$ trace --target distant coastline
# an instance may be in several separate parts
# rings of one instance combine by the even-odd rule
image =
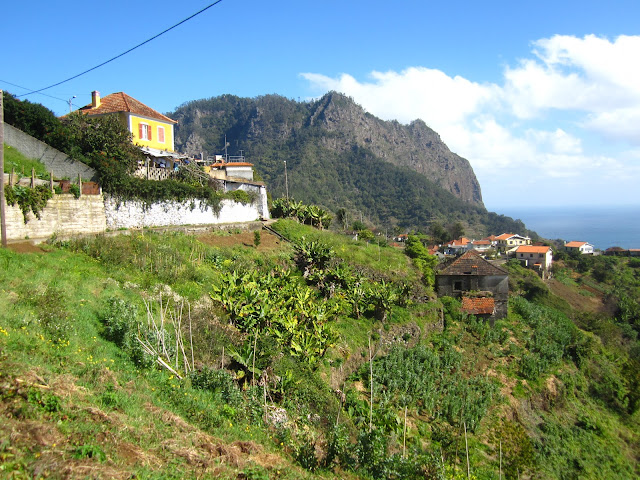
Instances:
[[[594,206],[564,207],[510,207],[496,212],[523,221],[528,229],[535,231],[543,238],[554,239],[587,241],[592,244],[598,249],[604,250],[610,247],[617,246],[624,248],[640,248],[640,205],[633,206]]]

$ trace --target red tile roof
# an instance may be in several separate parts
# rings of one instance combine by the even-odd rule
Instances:
[[[522,245],[524,246],[519,246],[516,251],[516,253],[546,253],[551,250],[549,249],[552,247],[546,246],[540,246]]]
[[[231,167],[252,166],[254,165],[252,163],[242,162],[228,162],[226,163],[216,163],[209,165],[214,168]]]
[[[491,242],[488,240],[477,240],[472,242],[472,245],[491,245]]]
[[[100,106],[93,108],[91,103],[77,110],[88,115],[98,115],[123,112],[130,113],[160,120],[169,123],[177,124],[178,122],[162,114],[131,97],[123,92],[116,92],[100,99]]]
[[[495,240],[506,240],[514,236],[516,234],[509,233],[505,233],[495,237]]]
[[[476,298],[468,297],[462,297],[462,310],[470,314],[478,315],[481,314],[493,314],[495,310],[495,303],[493,298],[480,297]]]
[[[578,248],[586,244],[588,242],[580,241],[572,241],[565,244],[565,247],[572,248]]]
[[[469,239],[468,239],[464,237],[459,238],[461,239],[456,239],[449,243],[449,246],[465,246],[469,243]]]

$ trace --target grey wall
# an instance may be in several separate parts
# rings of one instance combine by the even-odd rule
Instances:
[[[506,317],[508,305],[508,275],[497,276],[469,275],[436,275],[437,292],[438,296],[447,296],[461,298],[462,292],[475,291],[488,291],[492,292],[495,303],[496,310],[494,316],[497,319]],[[455,290],[454,288],[455,282],[461,282],[461,290]]]
[[[70,158],[65,154],[57,150],[14,127],[5,123],[4,126],[4,140],[6,144],[16,149],[29,158],[38,160],[46,166],[48,171],[53,171],[54,176],[61,179],[64,178],[75,179],[79,174],[84,181],[96,181],[98,180],[96,171],[83,163]]]

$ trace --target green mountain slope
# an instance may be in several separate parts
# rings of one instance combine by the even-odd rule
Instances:
[[[511,291],[509,316],[493,327],[461,312],[455,299],[437,299],[422,278],[430,268],[409,259],[402,250],[355,241],[282,219],[273,226],[293,244],[262,232],[206,234],[198,237],[147,232],[73,240],[32,254],[0,250],[0,471],[8,478],[413,478],[465,478],[467,469],[466,446],[472,477],[480,479],[503,478],[637,478],[639,461],[640,351],[637,335],[640,319],[638,261],[620,258],[565,258],[558,268],[554,291],[518,265],[509,265]],[[579,309],[570,305],[577,296],[601,300],[602,308]]]

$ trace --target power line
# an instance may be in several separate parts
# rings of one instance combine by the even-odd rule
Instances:
[[[52,88],[72,80],[92,71],[113,61],[152,41],[159,37],[193,18],[212,7],[220,3],[223,0],[217,0],[204,8],[185,19],[154,36],[118,55],[108,60],[85,71],[59,82],[46,87],[23,94],[16,97],[17,98],[41,92],[48,89]]]
[[[32,89],[4,80],[0,79],[0,82],[5,83],[12,86],[23,89],[24,90],[30,90]],[[39,94],[47,97],[65,102],[69,101],[58,97],[57,97],[44,93],[38,92]],[[24,95],[28,95],[29,93],[27,94],[22,94]],[[30,92],[33,93],[37,93],[35,92]]]

